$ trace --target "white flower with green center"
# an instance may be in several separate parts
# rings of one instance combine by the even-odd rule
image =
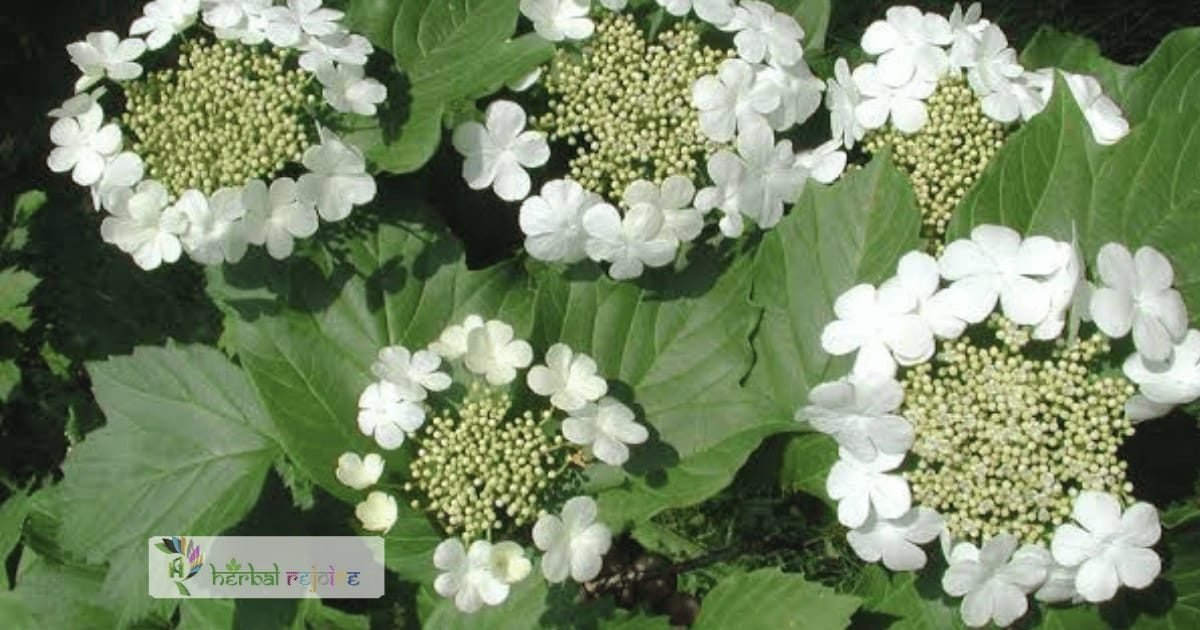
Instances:
[[[81,69],[83,75],[75,84],[76,91],[85,90],[106,77],[116,81],[129,81],[142,75],[143,67],[135,61],[146,51],[145,41],[135,38],[121,40],[116,33],[109,31],[89,34],[85,41],[68,45],[67,49],[73,63]]]
[[[555,262],[576,262],[585,258],[588,235],[583,226],[583,215],[594,207],[608,206],[600,196],[590,192],[574,181],[561,179],[550,181],[543,185],[538,195],[531,196],[524,201],[519,211],[519,225],[526,236],[525,246],[530,255],[540,260]]]
[[[913,571],[924,567],[928,558],[920,546],[938,538],[944,527],[942,519],[934,510],[916,506],[897,519],[883,519],[873,516],[859,528],[847,533],[847,540],[859,557],[869,562],[882,562],[884,566],[893,571]]]
[[[493,545],[489,561],[492,573],[506,584],[513,584],[521,581],[531,573],[532,563],[525,555],[525,550],[515,542],[505,541]]]
[[[164,47],[177,34],[185,30],[194,23],[199,9],[199,0],[153,0],[144,6],[144,15],[133,22],[130,28],[130,35],[145,35],[146,44],[149,50],[157,50]]]
[[[532,361],[532,350],[528,342],[514,338],[513,328],[506,323],[496,320],[490,320],[480,327],[470,330],[467,334],[467,350],[463,360],[466,367],[474,373],[484,377],[492,385],[506,385],[514,380],[517,369],[528,367]]]
[[[879,453],[902,455],[913,445],[914,433],[912,425],[902,417],[894,413],[902,402],[904,393],[900,383],[889,377],[868,376],[864,377],[851,376],[832,382],[823,383],[813,388],[809,395],[809,405],[796,412],[796,421],[806,421],[815,429],[831,436],[845,449],[862,461],[873,461]]]
[[[477,190],[492,187],[498,196],[507,201],[519,201],[529,195],[531,180],[525,169],[542,166],[549,160],[550,152],[543,133],[525,129],[527,120],[525,111],[512,101],[496,101],[488,107],[483,125],[473,121],[464,123],[454,130],[453,145],[464,156],[463,177],[471,188]]]
[[[441,363],[440,357],[434,352],[423,350],[412,352],[402,346],[390,346],[380,350],[376,362],[371,365],[372,375],[395,386],[401,397],[412,402],[425,401],[429,391],[440,392],[449,388],[452,382],[450,376],[438,370]]]
[[[434,583],[434,589],[441,596],[454,599],[456,608],[465,613],[474,613],[485,605],[495,606],[500,604],[509,596],[510,586],[494,572],[492,563],[493,545],[485,540],[475,540],[467,549],[460,540],[453,538],[444,541],[436,548],[433,557],[435,567],[441,571]]]
[[[590,403],[573,413],[562,422],[562,435],[572,443],[589,447],[590,451],[598,460],[613,466],[622,466],[629,458],[629,446],[644,443],[649,437],[649,431],[636,421],[633,411],[613,397],[604,397],[596,403]]]
[[[275,259],[285,259],[293,252],[295,239],[311,237],[318,229],[319,222],[315,207],[310,203],[301,203],[296,182],[289,178],[279,178],[272,182],[269,188],[265,182],[256,179],[247,183],[243,191],[243,201],[247,211],[244,227],[248,243],[259,245],[266,245],[268,253]]]
[[[1002,534],[989,539],[980,549],[968,542],[959,543],[954,548],[949,559],[950,565],[942,579],[943,588],[953,596],[964,596],[961,611],[964,622],[970,627],[982,627],[990,621],[1001,627],[1008,626],[1024,615],[1028,609],[1027,595],[1037,589],[1045,580],[1048,570],[1048,562],[1044,550],[1029,544],[1018,549],[1019,539],[1009,534]]]
[[[577,496],[566,501],[560,515],[543,514],[533,527],[532,534],[535,545],[545,553],[541,566],[545,578],[552,583],[564,582],[568,576],[576,582],[583,583],[595,579],[601,570],[603,557],[611,546],[612,533],[607,526],[597,521],[597,504],[591,497]]]
[[[377,444],[385,450],[393,450],[399,448],[409,436],[415,433],[425,423],[425,410],[414,402],[406,399],[400,389],[388,381],[380,381],[371,384],[360,394],[357,424],[363,435],[373,436]]]
[[[364,456],[351,452],[346,452],[339,457],[335,472],[335,476],[339,482],[355,490],[363,490],[377,483],[382,475],[384,468],[384,461],[378,453],[370,453]]]
[[[594,360],[585,354],[575,353],[566,344],[558,343],[551,346],[546,355],[546,365],[537,365],[530,369],[527,376],[527,383],[532,391],[541,396],[549,397],[551,404],[561,410],[569,412],[577,410],[590,402],[596,401],[607,393],[607,382],[597,374],[597,366]]]
[[[863,50],[869,54],[878,55],[879,78],[888,86],[900,88],[915,82],[922,83],[934,82],[944,74],[949,66],[948,54],[943,47],[951,43],[952,35],[949,23],[944,17],[930,13],[922,13],[919,9],[909,6],[890,7],[886,13],[886,20],[873,22],[864,33],[861,42]]]
[[[901,475],[892,474],[906,458],[904,453],[894,455],[880,452],[871,460],[861,460],[845,448],[839,448],[839,459],[832,467],[826,480],[826,490],[830,497],[838,502],[838,521],[850,528],[860,528],[872,514],[882,519],[896,519],[908,512],[913,505],[909,486]]]
[[[565,39],[580,40],[590,37],[595,29],[595,25],[588,17],[590,0],[520,0],[520,11],[531,21],[537,34],[548,41],[557,42]]]
[[[225,188],[214,193],[210,200],[197,190],[185,191],[174,206],[187,217],[188,227],[181,240],[185,250],[192,259],[203,264],[218,264],[224,262],[237,263],[246,252],[247,246],[246,234],[237,226],[246,213],[241,189]]]
[[[51,139],[56,146],[48,157],[47,164],[56,173],[71,171],[73,181],[83,186],[90,186],[101,180],[108,159],[119,153],[122,147],[121,131],[115,123],[104,124],[104,113],[99,105],[94,104],[80,115],[60,118],[51,127]]]
[[[1123,510],[1116,497],[1103,492],[1083,491],[1076,499],[1071,517],[1079,524],[1068,523],[1059,526],[1050,545],[1055,561],[1065,567],[1079,567],[1075,579],[1075,589],[1088,602],[1102,602],[1111,599],[1121,585],[1137,589],[1148,587],[1161,572],[1161,559],[1151,548],[1161,537],[1161,527],[1157,510],[1148,503],[1136,503]]]
[[[1174,275],[1170,262],[1159,251],[1144,245],[1133,256],[1122,244],[1110,243],[1102,247],[1097,255],[1097,266],[1100,284],[1091,296],[1090,311],[1092,318],[1103,332],[1113,338],[1123,337],[1132,330],[1134,343],[1139,353],[1150,362],[1163,362],[1169,358],[1173,345],[1182,340],[1187,330],[1187,313],[1180,292],[1173,288]]]
[[[365,500],[356,505],[355,514],[363,528],[368,531],[373,531],[385,534],[392,528],[398,517],[398,507],[394,497],[381,491],[372,491]]]
[[[117,246],[123,251],[132,255],[136,263],[145,270],[154,270],[165,262],[170,263],[179,259],[183,252],[180,237],[187,229],[187,217],[177,208],[169,206],[169,194],[163,186],[152,180],[140,182],[135,190],[121,195],[111,211],[111,216],[105,218],[101,226],[101,233],[104,240]]]

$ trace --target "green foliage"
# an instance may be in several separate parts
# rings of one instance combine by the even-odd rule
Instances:
[[[1200,28],[1187,28],[1173,32],[1165,38],[1147,61],[1130,76],[1122,107],[1132,123],[1139,123],[1154,115],[1181,112],[1193,108],[1200,99],[1200,84],[1194,80],[1200,72]]]
[[[767,630],[775,628],[784,628],[821,630],[848,627],[851,615],[860,607],[860,598],[835,593],[832,589],[807,581],[800,575],[783,573],[776,569],[762,569],[754,572],[736,575],[721,581],[707,596],[694,628],[701,630],[738,627],[750,630]]]

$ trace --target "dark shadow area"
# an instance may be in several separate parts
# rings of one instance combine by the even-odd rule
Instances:
[[[1193,496],[1200,478],[1200,428],[1195,417],[1177,409],[1167,417],[1137,424],[1135,435],[1127,439],[1120,452],[1122,459],[1128,463],[1127,479],[1134,485],[1134,495],[1139,499],[1164,507]]]

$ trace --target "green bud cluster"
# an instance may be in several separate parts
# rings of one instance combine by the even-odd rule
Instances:
[[[404,491],[424,496],[411,502],[412,507],[434,515],[449,535],[460,535],[468,541],[507,527],[518,528],[533,521],[539,513],[545,497],[553,491],[556,480],[563,478],[567,457],[562,436],[550,438],[542,427],[553,415],[549,408],[536,415],[530,411],[510,417],[511,401],[508,395],[474,383],[457,413],[448,412],[433,418],[421,437],[417,455],[410,466],[411,482],[406,483]]]
[[[928,122],[914,134],[903,134],[890,125],[868,134],[864,145],[867,152],[873,155],[891,147],[895,163],[909,174],[918,204],[922,212],[924,232],[936,245],[941,243],[954,210],[1006,139],[1008,133],[1006,127],[986,116],[982,110],[980,100],[961,77],[943,78],[926,103]]]
[[[182,44],[176,67],[151,73],[126,87],[126,104],[122,124],[134,136],[133,150],[144,159],[148,176],[163,183],[175,195],[190,187],[209,194],[222,187],[243,185],[254,178],[270,179],[289,162],[299,162],[304,150],[312,144],[313,125],[305,107],[316,102],[308,74],[299,69],[288,69],[288,53],[282,49],[269,52],[231,42],[209,42],[193,40]]]
[[[996,315],[979,334],[942,343],[935,360],[908,369],[903,378],[906,399],[901,413],[914,424],[916,438],[912,451],[919,459],[907,474],[915,502],[941,512],[953,537],[979,542],[1006,531],[1028,542],[1048,543],[1055,527],[1069,518],[1073,499],[1081,489],[1109,492],[1128,502],[1132,488],[1117,450],[1134,430],[1123,409],[1136,388],[1122,376],[1097,376],[1099,360],[1110,352],[1108,340],[1098,333],[1083,341],[1030,342],[1029,332]]]
[[[707,140],[699,130],[697,111],[691,104],[692,84],[702,75],[715,73],[719,64],[730,54],[701,45],[697,29],[680,23],[661,32],[654,43],[647,40],[630,15],[610,15],[599,21],[595,34],[579,55],[559,49],[543,82],[550,95],[549,112],[533,121],[536,127],[545,131],[551,140],[562,140],[579,149],[570,163],[570,177],[591,191],[617,200],[634,180],[645,179],[658,183],[672,175],[682,175],[694,180],[705,163],[705,158],[719,146]]]

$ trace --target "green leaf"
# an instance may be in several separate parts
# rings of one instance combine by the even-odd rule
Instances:
[[[831,437],[819,433],[808,433],[792,437],[785,447],[779,478],[782,488],[787,491],[800,491],[820,498],[833,507],[837,504],[828,497],[826,490],[826,476],[838,457],[838,447]]]
[[[773,403],[772,416],[789,422],[797,409],[806,402],[808,391],[819,383],[837,377],[848,368],[847,360],[831,358],[820,346],[820,335],[824,326],[833,319],[833,303],[840,294],[861,282],[877,283],[893,275],[899,256],[920,246],[918,239],[920,216],[908,179],[886,158],[878,158],[858,172],[848,174],[832,187],[809,187],[786,218],[763,239],[755,259],[754,300],[766,309],[753,343],[757,358],[746,385]]]
[[[42,190],[29,190],[19,195],[15,202],[11,219],[8,224],[8,232],[0,242],[0,249],[11,251],[19,251],[24,249],[28,243],[29,233],[29,223],[34,213],[41,209],[47,201],[47,196]]]
[[[74,630],[110,630],[118,626],[118,617],[113,607],[120,604],[101,594],[105,573],[104,569],[97,567],[80,567],[57,563],[40,556],[25,548],[17,574],[15,588],[10,594],[23,605],[36,621],[35,628],[70,628]],[[140,583],[142,596],[146,593],[145,568],[143,563]]]
[[[401,0],[350,0],[344,19],[347,27],[352,31],[366,36],[374,47],[385,50],[391,53],[393,49],[393,35],[394,25],[401,6]]]
[[[0,360],[0,402],[7,401],[12,392],[20,382],[22,375],[20,369],[13,360]]]
[[[1029,70],[1052,67],[1076,73],[1092,75],[1100,81],[1106,95],[1118,102],[1122,102],[1124,88],[1134,68],[1111,61],[1102,56],[1098,44],[1093,40],[1083,36],[1059,31],[1051,26],[1042,25],[1021,53],[1020,63]]]
[[[530,576],[513,586],[507,599],[500,606],[484,608],[472,614],[462,613],[456,608],[452,599],[444,598],[426,588],[421,589],[418,596],[429,614],[422,614],[422,627],[443,630],[473,630],[477,628],[503,628],[507,630],[534,629],[542,627],[538,620],[548,611],[549,584],[541,577],[539,568],[535,566]]]
[[[1072,223],[1085,215],[1092,195],[1093,166],[1089,156],[1090,130],[1078,106],[1061,77],[1057,77],[1054,94],[1046,109],[1011,135],[1002,148],[992,159],[976,184],[959,205],[947,231],[947,240],[968,237],[972,228],[980,224],[999,224],[1009,226],[1024,234],[1040,234],[1069,241],[1073,236]]]
[[[705,597],[699,617],[693,627],[697,630],[733,628],[748,630],[773,630],[782,628],[824,630],[848,627],[851,615],[860,607],[861,600],[856,597],[839,594],[827,587],[805,580],[802,575],[782,573],[778,568],[768,568],[729,577],[723,580]]]
[[[778,9],[793,16],[804,30],[804,48],[806,52],[823,50],[831,16],[831,0],[770,0]]]
[[[1176,31],[1167,36],[1144,64],[1130,75],[1123,104],[1124,112],[1132,124],[1139,123],[1156,115],[1176,113],[1193,108],[1200,99],[1200,28],[1193,27]]]
[[[870,565],[863,568],[857,582],[850,591],[863,598],[863,608],[859,615],[862,626],[886,628],[890,630],[923,630],[928,628],[951,629],[964,627],[956,603],[950,600],[943,594],[937,572],[929,566],[919,574],[909,572],[892,574],[878,566]]]
[[[39,279],[31,273],[14,268],[8,268],[0,271],[0,324],[9,323],[19,331],[24,332],[32,325],[32,308],[25,305],[34,288],[39,284]]]
[[[66,550],[83,555],[89,562],[110,564],[101,594],[121,605],[121,622],[133,622],[152,609],[161,611],[171,605],[151,601],[145,589],[146,539],[153,534],[215,535],[238,522],[256,502],[265,476],[278,451],[269,436],[270,426],[246,377],[218,351],[203,347],[169,346],[165,348],[140,348],[131,356],[88,365],[96,397],[109,422],[73,450],[63,466],[62,503],[65,507],[59,537]]]
[[[26,518],[32,506],[29,495],[24,491],[15,491],[0,507],[0,591],[6,591],[9,587],[7,570],[5,568],[5,562],[19,543]]]
[[[441,141],[444,107],[439,103],[429,103],[423,99],[412,102],[406,118],[395,131],[385,129],[383,118],[362,120],[356,123],[345,136],[346,140],[362,149],[366,157],[376,166],[387,171],[400,174],[416,171],[427,163],[435,153]]]

